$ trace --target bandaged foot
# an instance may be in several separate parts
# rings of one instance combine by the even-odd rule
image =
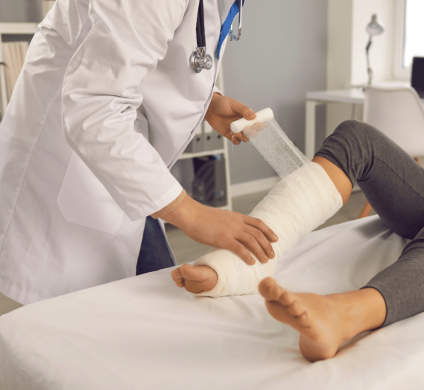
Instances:
[[[257,292],[258,284],[264,277],[273,276],[276,262],[303,237],[331,217],[342,205],[342,199],[334,184],[321,165],[314,162],[309,162],[275,185],[266,197],[258,204],[250,215],[261,220],[273,230],[280,239],[272,245],[276,257],[263,265],[256,259],[255,265],[248,265],[230,251],[223,249],[216,249],[196,261],[194,266],[207,266],[213,269],[218,276],[217,284],[209,291],[205,288],[197,295],[214,297],[236,295],[252,294]]]
[[[172,271],[171,275],[175,283],[179,287],[184,287],[188,291],[192,293],[197,294],[213,289],[217,283],[218,277],[215,271],[211,268],[207,266],[196,266],[194,267],[189,264],[183,264],[182,266]]]

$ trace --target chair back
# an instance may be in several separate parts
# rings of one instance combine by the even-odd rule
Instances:
[[[424,108],[423,104],[415,90],[410,87],[393,87],[389,88],[370,86],[365,89],[364,118],[364,122],[368,123],[380,130],[392,139],[409,154],[414,157],[424,156]]]

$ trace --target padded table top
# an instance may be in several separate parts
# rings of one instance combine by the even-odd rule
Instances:
[[[274,320],[266,311],[262,297],[258,295],[217,298],[196,297],[175,286],[170,276],[171,268],[153,273],[115,282],[29,305],[0,317],[0,389],[5,390],[29,390],[77,389],[104,390],[157,389],[170,390],[209,389],[213,390],[286,389],[373,389],[424,388],[424,313],[359,337],[347,346],[333,359],[311,364],[303,358],[297,346],[298,334],[291,328]],[[407,241],[387,230],[377,216],[330,227],[310,234],[280,260],[275,277],[280,284],[291,290],[324,293],[340,292],[360,288],[374,275],[397,259]]]

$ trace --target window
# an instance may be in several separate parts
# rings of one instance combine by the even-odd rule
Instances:
[[[412,64],[412,58],[416,56],[424,56],[424,0],[406,0],[405,8],[404,27],[404,38],[403,59],[402,63],[404,68],[409,68]]]
[[[410,79],[410,70],[412,63],[412,58],[416,56],[420,56],[424,57],[424,0],[397,0],[397,8],[396,12],[397,24],[395,31],[395,57],[394,74],[396,78],[406,79]]]

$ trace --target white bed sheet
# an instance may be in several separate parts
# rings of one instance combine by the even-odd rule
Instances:
[[[217,298],[197,298],[173,285],[169,269],[116,282],[26,306],[0,318],[0,389],[5,390],[36,390],[71,389],[110,390],[138,389],[195,390],[304,389],[424,389],[424,314],[419,315],[368,334],[346,347],[333,359],[312,364],[303,358],[297,347],[298,335],[294,330],[272,319],[265,309],[260,295]],[[279,262],[276,273],[277,281],[291,290],[321,293],[341,292],[361,287],[376,273],[395,261],[407,241],[387,230],[376,216],[335,226],[310,234]]]

